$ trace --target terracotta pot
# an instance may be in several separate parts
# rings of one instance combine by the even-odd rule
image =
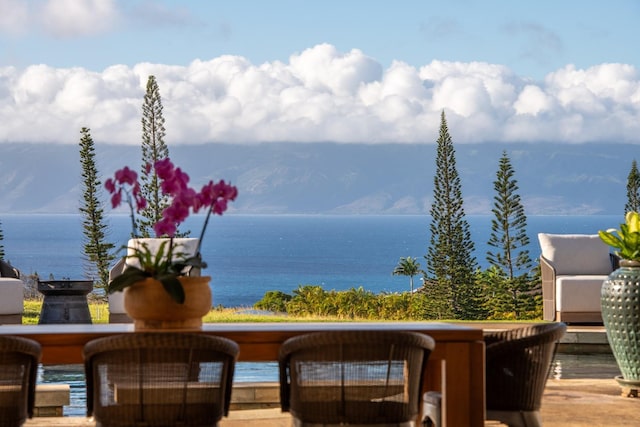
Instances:
[[[134,321],[134,329],[139,330],[177,329],[190,330],[197,330],[202,328],[202,319],[210,310],[212,306],[212,297],[209,285],[211,277],[207,276],[196,277],[192,276],[179,277],[185,291],[185,300],[183,304],[176,303],[164,289],[159,281],[149,278],[126,288],[124,292],[124,307],[126,312]]]

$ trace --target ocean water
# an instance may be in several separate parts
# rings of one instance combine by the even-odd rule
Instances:
[[[269,290],[279,290],[290,293],[301,285],[320,285],[327,289],[345,290],[360,286],[375,293],[406,291],[409,285],[407,278],[390,274],[401,257],[411,256],[418,259],[423,267],[430,237],[430,217],[425,215],[382,216],[276,215],[225,215],[211,218],[202,246],[203,259],[209,264],[202,274],[210,275],[214,304],[229,307],[250,307]],[[86,279],[83,253],[82,217],[78,215],[5,214],[0,216],[4,238],[2,242],[7,259],[24,274],[37,273],[42,279]],[[618,226],[623,220],[622,216],[589,216],[528,216],[529,253],[534,261],[540,254],[536,233],[595,233],[599,230]],[[487,267],[486,256],[491,229],[492,216],[472,216],[467,216],[475,246],[475,256],[481,268]],[[130,218],[124,214],[107,216],[109,227],[108,240],[120,247],[126,243],[130,232]],[[196,216],[189,219],[182,230],[189,230],[194,238],[199,235],[204,217]]]

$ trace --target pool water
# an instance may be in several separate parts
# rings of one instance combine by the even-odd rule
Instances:
[[[84,366],[79,364],[69,364],[67,365],[53,365],[39,366],[37,383],[42,384],[69,384],[70,388],[70,405],[64,407],[63,412],[65,416],[81,417],[86,415],[86,388],[84,370]],[[234,379],[237,382],[279,382],[277,363],[273,362],[268,363],[240,362],[236,364]]]
[[[557,353],[551,367],[549,378],[558,379],[604,379],[613,378],[621,374],[614,357],[612,353],[582,354],[573,354]]]

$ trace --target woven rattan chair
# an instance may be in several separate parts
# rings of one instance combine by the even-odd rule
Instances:
[[[413,426],[418,414],[423,374],[427,360],[435,345],[431,337],[419,333],[395,331],[329,331],[303,335],[288,339],[281,347],[279,357],[281,409],[293,415],[294,426],[327,426],[338,425],[379,426]]]
[[[486,397],[487,419],[499,421],[513,427],[536,427],[541,426],[540,410],[543,392],[545,387],[558,341],[566,333],[566,324],[558,322],[537,325],[489,334],[485,336],[486,352]]]
[[[86,344],[84,350],[87,393],[87,415],[95,417],[97,427],[120,426],[216,426],[222,417],[227,415],[230,403],[233,374],[239,350],[236,343],[224,338],[195,334],[159,332],[126,334],[96,339]]]
[[[7,336],[0,336],[0,426],[5,427],[21,426],[27,419],[33,416],[37,370],[41,355],[41,345],[37,342],[26,338]]]

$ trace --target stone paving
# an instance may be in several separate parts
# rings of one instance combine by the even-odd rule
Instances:
[[[541,413],[544,427],[567,427],[596,426],[609,427],[640,426],[640,398],[623,397],[618,383],[613,378],[596,380],[589,379],[549,380],[545,389]]]
[[[541,411],[544,427],[581,427],[585,426],[602,427],[640,427],[640,398],[632,398],[622,397],[620,388],[614,379],[568,379],[566,380],[549,380],[546,387]],[[279,408],[254,410],[231,411],[229,417],[222,420],[219,427],[291,427],[291,421],[288,414],[283,414]],[[94,427],[95,423],[86,418],[76,417],[61,417],[57,418],[35,418],[26,422],[25,427],[65,426],[72,427]],[[499,422],[488,421],[484,424],[488,427],[502,426]]]
[[[621,390],[614,378],[593,380],[587,379],[549,380],[546,387],[541,412],[544,427],[581,427],[585,426],[602,427],[640,427],[640,398],[629,398],[621,396]],[[238,411],[231,413],[229,418],[223,419],[220,427],[240,427],[250,425],[254,427],[289,427],[291,424],[289,416],[281,413],[279,409],[267,409],[252,411]],[[502,426],[499,422],[487,421],[485,426]]]

